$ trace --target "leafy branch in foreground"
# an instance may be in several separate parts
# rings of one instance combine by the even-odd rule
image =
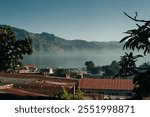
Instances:
[[[144,56],[140,55],[133,56],[133,54],[131,51],[129,54],[127,53],[126,52],[124,56],[121,56],[121,61],[119,61],[119,66],[120,64],[121,68],[119,72],[115,77],[120,76],[128,76],[132,75],[137,74],[139,73],[138,68],[137,68],[135,63],[139,57],[143,57]]]
[[[23,55],[30,55],[32,52],[32,39],[29,38],[24,40],[17,40],[12,30],[8,27],[0,27],[0,72],[15,72],[15,71],[17,67],[17,66],[22,64],[21,60],[23,59]]]
[[[135,94],[135,99],[143,99],[144,96],[150,96],[150,69],[149,62],[147,63],[145,63],[146,68],[145,69],[140,67],[136,67],[135,61],[136,63],[137,59],[138,58],[143,56],[141,55],[133,56],[133,53],[128,54],[126,53],[125,55],[121,57],[121,61],[119,63],[121,67],[120,71],[119,72],[115,77],[118,76],[127,76],[134,75],[133,80],[133,82],[134,86],[133,91]],[[136,48],[139,52],[139,50],[143,50],[144,51],[143,54],[146,55],[150,53],[150,20],[141,20],[137,19],[138,14],[136,13],[135,17],[132,17],[128,15],[128,14],[124,12],[125,15],[132,20],[136,22],[143,23],[145,24],[141,25],[137,24],[136,23],[137,27],[138,28],[129,30],[126,32],[125,33],[129,35],[120,40],[120,44],[121,43],[125,41],[125,43],[123,47],[123,49],[129,49],[134,51]]]
[[[136,24],[138,28],[137,29],[133,29],[129,30],[126,32],[125,33],[129,35],[125,37],[120,41],[120,43],[126,41],[123,47],[124,50],[125,48],[128,49],[128,48],[133,50],[133,52],[135,48],[138,50],[142,50],[140,49],[144,50],[144,55],[146,55],[146,53],[150,53],[150,40],[149,42],[150,34],[150,19],[149,21],[143,20],[138,20],[137,17],[137,12],[136,15],[134,18],[130,16],[124,12],[125,15],[131,19],[137,22],[140,22],[145,23],[141,26],[138,24]]]

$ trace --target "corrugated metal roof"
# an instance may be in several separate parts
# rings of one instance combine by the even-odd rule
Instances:
[[[94,89],[109,90],[131,90],[133,89],[133,85],[132,80],[128,79],[102,79],[86,78],[81,78],[79,81],[79,87],[82,89]]]

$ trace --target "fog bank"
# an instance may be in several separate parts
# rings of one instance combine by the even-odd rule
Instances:
[[[93,51],[89,50],[85,51],[67,52],[63,52],[55,54],[47,53],[42,54],[44,53],[33,54],[29,56],[25,56],[23,62],[25,64],[35,64],[40,68],[51,67],[55,67],[72,68],[80,68],[84,67],[84,64],[85,62],[90,60],[94,62],[96,66],[109,65],[110,65],[113,60],[117,60],[118,61],[120,60],[120,56],[123,56],[125,52],[125,51],[118,49],[109,50],[105,49],[103,50],[99,50]],[[148,61],[150,57],[149,55],[143,58],[139,58],[139,61],[137,61],[137,65],[139,65],[143,63]],[[138,52],[134,52],[135,54],[139,54]],[[141,51],[140,54],[142,54]]]

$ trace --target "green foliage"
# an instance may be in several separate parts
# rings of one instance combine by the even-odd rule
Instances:
[[[141,98],[142,100],[143,96],[150,96],[150,70],[147,70],[146,72],[138,74],[133,78],[133,82],[134,86],[133,92],[137,93],[136,94],[136,98]]]
[[[85,65],[88,73],[95,74],[99,74],[100,72],[100,67],[96,66],[95,65],[93,61],[87,61],[86,63],[85,61]]]
[[[82,100],[83,98],[83,92],[82,91],[78,89],[75,94],[68,93],[63,86],[63,92],[61,92],[57,94],[54,96],[56,99],[63,100]]]
[[[88,61],[86,62],[85,63],[86,68],[87,66],[87,71],[89,71],[90,73],[91,69],[95,68],[95,65],[93,61]]]
[[[66,77],[66,75],[68,72],[68,70],[61,68],[59,69],[55,69],[54,74],[56,76],[62,77]]]
[[[86,68],[89,74],[90,72],[91,74],[85,76],[88,77],[94,77],[92,78],[101,77],[106,77],[104,78],[108,77],[108,78],[112,77],[116,75],[120,69],[120,67],[118,63],[116,63],[118,62],[114,60],[110,65],[100,66],[95,66],[95,64],[91,61],[89,61],[85,62],[85,64],[87,67]],[[98,75],[99,76],[94,76],[94,75]],[[102,74],[100,73],[103,72]]]
[[[117,61],[113,60],[115,61],[111,61],[113,62],[109,65],[106,65],[101,67],[101,70],[105,72],[104,73],[102,77],[107,78],[108,77],[109,78],[114,76],[119,72],[120,68],[120,67]]]
[[[134,73],[135,77],[134,76],[133,81],[134,87],[133,92],[135,92],[135,97],[138,99],[143,99],[144,96],[150,96],[150,66],[147,70],[148,66],[144,71],[144,72],[140,70],[142,68],[137,68],[135,62],[136,62],[138,57],[142,57],[141,55],[133,56],[133,54],[132,53],[128,54],[126,52],[126,55],[121,58],[120,64],[122,67],[119,73],[119,75],[123,75],[121,74],[128,75],[133,75]],[[150,53],[150,39],[149,41],[150,35],[150,20],[146,21],[147,20],[137,20],[137,13],[136,11],[136,16],[134,18],[125,13],[126,16],[133,20],[137,22],[144,23],[141,27],[139,24],[135,24],[139,27],[136,29],[129,30],[125,33],[129,34],[129,35],[123,38],[120,42],[120,43],[126,41],[124,45],[123,49],[128,49],[128,48],[134,51],[135,47],[138,50],[143,50],[145,55]],[[146,65],[145,63],[144,67]],[[140,72],[138,71],[139,69],[140,71]]]
[[[20,40],[16,40],[16,38],[14,34],[10,28],[6,27],[0,27],[0,72],[14,72],[16,70],[17,66],[22,64],[21,60],[23,59],[23,55],[28,54],[29,56],[32,52],[32,40],[30,39]]]
[[[127,53],[126,52],[124,56],[121,56],[121,61],[119,61],[119,66],[120,64],[121,68],[118,75],[123,76],[125,76],[137,74],[139,73],[138,68],[137,68],[135,63],[137,60],[137,58],[142,57],[144,56],[140,55],[133,56],[133,54],[131,51],[129,54]]]
[[[144,23],[141,27],[139,24],[135,24],[139,27],[136,29],[128,30],[128,31],[124,33],[128,34],[129,34],[129,35],[123,38],[120,42],[120,43],[126,40],[128,40],[125,43],[123,48],[128,48],[133,50],[133,52],[135,48],[138,50],[142,49],[143,51],[144,49],[144,53],[146,56],[146,53],[150,53],[150,40],[149,42],[150,34],[150,21],[141,20],[137,20],[136,17],[138,16],[134,17],[136,18],[133,18],[125,13],[125,15],[126,15],[133,20],[138,22],[142,22]],[[137,12],[136,14],[137,15]]]
[[[74,94],[74,99],[79,100],[83,100],[83,93],[79,88],[76,92],[75,96]]]

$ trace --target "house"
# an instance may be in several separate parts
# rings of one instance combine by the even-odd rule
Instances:
[[[79,78],[83,78],[83,75],[88,73],[86,72],[88,71],[81,70],[83,69],[78,69],[77,71],[77,75]]]
[[[54,74],[54,72],[53,68],[47,68],[43,69],[40,69],[40,73],[41,73],[45,76]]]
[[[26,69],[21,69],[17,72],[22,73],[30,73],[30,70]]]
[[[24,68],[31,69],[35,69],[37,66],[33,64],[26,64],[22,66],[26,67]]]
[[[97,96],[104,97],[101,99],[123,99],[128,98],[132,96],[132,92],[133,86],[132,80],[128,79],[104,79],[98,78],[100,79],[96,78],[97,79],[91,78],[81,78],[79,81],[79,88],[83,91],[86,96],[89,95],[87,96],[92,96],[92,98],[95,94]]]
[[[29,73],[37,73],[38,71],[38,69],[36,65],[32,64],[26,64],[22,66],[31,72]]]
[[[0,99],[11,99],[11,95],[13,98],[14,99],[35,99],[34,97],[38,97],[36,99],[49,99],[50,96],[54,97],[53,96],[56,94],[63,92],[63,88],[68,92],[74,94],[75,92],[75,86],[76,88],[78,84],[78,80],[74,79],[69,79],[57,77],[46,76],[35,74],[29,74],[11,73],[0,73]],[[9,84],[11,85],[3,85],[5,84]],[[10,84],[11,83],[13,83],[13,86]],[[56,99],[54,98],[53,98],[51,99]],[[30,96],[29,98],[27,97]]]
[[[17,72],[22,73],[38,73],[38,69],[36,65],[32,64],[25,64],[27,65],[23,65],[23,67],[19,69],[19,71]]]

